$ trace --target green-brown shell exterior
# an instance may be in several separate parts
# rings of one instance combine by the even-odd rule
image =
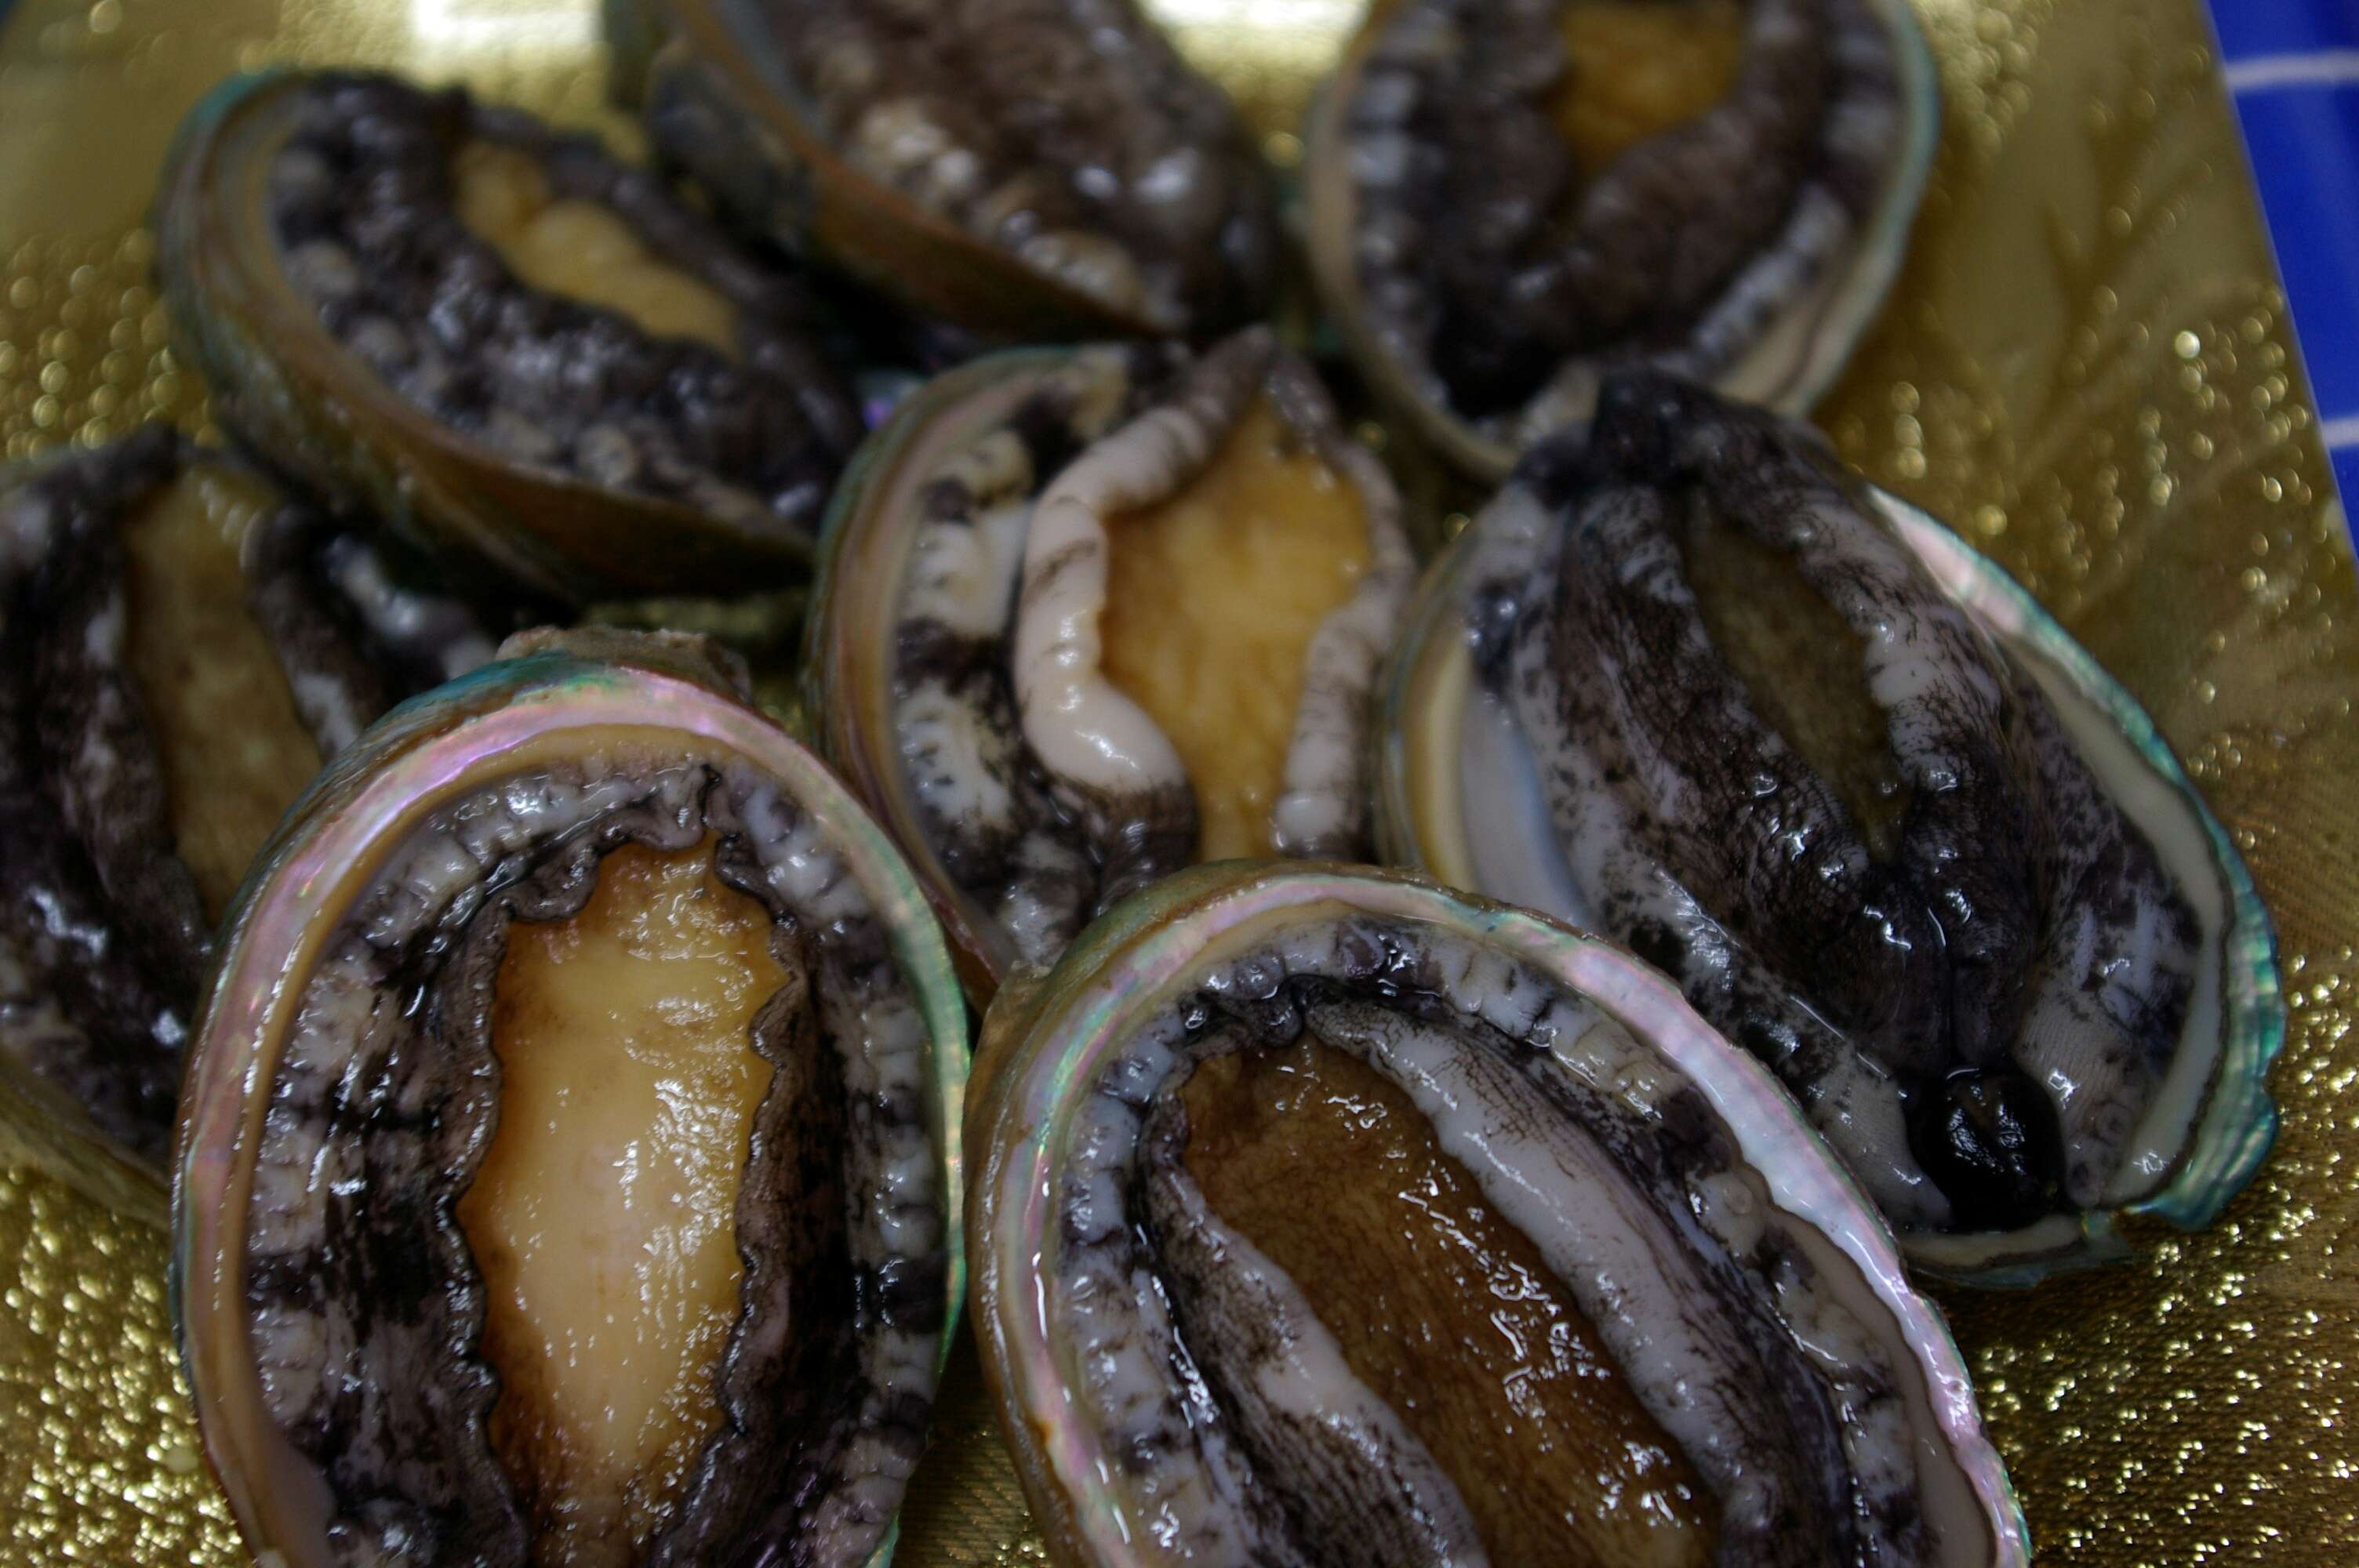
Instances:
[[[616,53],[618,86],[636,96],[658,151],[708,189],[736,222],[796,254],[830,265],[907,309],[1005,343],[1153,335],[1152,328],[1071,288],[847,165],[818,128],[811,114],[734,36],[712,0],[605,0],[606,34]]]
[[[1162,335],[1156,324],[1074,288],[851,165],[831,142],[786,62],[767,59],[722,15],[725,0],[603,0],[602,10],[618,96],[640,108],[658,153],[694,178],[736,222],[797,255],[834,268],[907,312],[963,330],[986,346]],[[1230,319],[1190,322],[1188,336],[1208,335],[1241,323]]]

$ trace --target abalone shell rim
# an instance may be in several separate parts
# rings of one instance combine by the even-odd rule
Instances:
[[[1760,1172],[1780,1207],[1818,1229],[1856,1265],[1915,1351],[1935,1420],[1993,1530],[1993,1564],[2006,1568],[2029,1562],[2028,1534],[2003,1462],[1984,1431],[1971,1378],[1939,1310],[1914,1291],[1889,1230],[1764,1066],[1712,1032],[1666,978],[1618,947],[1549,918],[1379,868],[1227,862],[1190,869],[1128,899],[1085,932],[1032,993],[1009,998],[1021,1012],[1026,1039],[987,1087],[995,1108],[974,1197],[994,1222],[975,1260],[977,1337],[999,1378],[1005,1427],[1028,1434],[1103,1568],[1149,1568],[1154,1562],[1123,1523],[1123,1507],[1111,1478],[1122,1470],[1082,1422],[1033,1420],[1017,1413],[1065,1409],[1064,1381],[1038,1295],[1041,1263],[1056,1250],[1057,1228],[1051,1208],[1066,1122],[1141,1005],[1151,1005],[1229,929],[1288,910],[1329,903],[1442,925],[1489,943],[1603,1007],[1698,1087]],[[1780,1153],[1774,1167],[1760,1163],[1771,1145]]]
[[[934,1130],[942,1188],[946,1312],[936,1354],[937,1376],[947,1362],[964,1294],[962,1107],[967,1071],[968,1016],[942,936],[922,892],[888,837],[816,757],[756,710],[677,674],[549,653],[495,664],[403,704],[368,731],[299,800],[239,892],[191,1055],[173,1158],[171,1288],[182,1363],[198,1407],[206,1453],[249,1547],[268,1549],[235,1444],[202,1418],[210,1389],[190,1343],[210,1332],[235,1332],[238,1349],[223,1376],[255,1377],[244,1320],[218,1325],[195,1282],[208,1277],[212,1262],[243,1252],[244,1206],[205,1201],[233,1191],[251,1097],[266,1090],[315,944],[303,940],[340,917],[394,847],[440,803],[500,776],[503,757],[523,741],[567,730],[663,730],[735,755],[784,783],[871,899],[931,1036]],[[869,1568],[886,1568],[896,1546],[897,1524],[869,1560]]]

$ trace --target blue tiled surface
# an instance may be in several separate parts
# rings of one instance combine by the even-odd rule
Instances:
[[[2230,59],[2288,54],[2302,54],[2359,45],[2359,0],[2212,0],[2215,24],[2224,52]]]
[[[2241,93],[2236,100],[2293,313],[2321,415],[2332,428],[2337,417],[2359,415],[2359,80],[2343,86],[2286,86]]]
[[[2225,74],[2243,126],[2286,287],[2292,320],[2311,380],[2339,491],[2347,502],[2359,483],[2359,0],[2212,0]]]

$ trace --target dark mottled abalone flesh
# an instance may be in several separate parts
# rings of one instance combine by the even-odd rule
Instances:
[[[1392,857],[1609,934],[1678,979],[1699,1011],[1777,1072],[1924,1266],[1978,1279],[2015,1280],[2122,1249],[2112,1217],[2134,1209],[2201,1226],[2251,1177],[2276,1126],[2262,1078],[2284,1028],[2271,930],[2239,858],[2142,710],[2028,595],[1930,517],[1842,471],[1814,433],[1654,372],[1609,380],[1594,426],[1543,442],[1430,578],[1387,680],[1382,820]]]
[[[257,851],[320,767],[395,700],[482,662],[492,646],[457,605],[400,589],[363,539],[335,529],[245,461],[151,425],[112,445],[0,471],[0,1054],[82,1108],[110,1138],[151,1162],[163,1155],[213,933]]]

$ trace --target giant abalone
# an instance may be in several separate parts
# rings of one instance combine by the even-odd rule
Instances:
[[[1375,386],[1478,477],[1497,480],[1530,439],[1589,415],[1601,377],[1618,365],[1650,362],[1790,414],[1805,412],[1841,368],[1897,271],[1932,157],[1939,119],[1934,67],[1908,0],[1406,0],[1376,9],[1326,90],[1310,133],[1306,176],[1310,254],[1325,303]]]
[[[1130,0],[800,0],[781,5],[740,0],[610,0],[605,15],[621,81],[637,85],[653,143],[751,230],[846,272],[903,308],[1004,343],[1141,335],[1205,337],[1242,324],[1267,305],[1277,264],[1277,232],[1259,160],[1222,91],[1193,71]]]
[[[1360,857],[1370,847],[1365,761],[1370,688],[1414,575],[1395,492],[1377,458],[1344,433],[1315,374],[1256,328],[1195,357],[1164,345],[998,355],[939,379],[897,410],[849,470],[829,523],[809,662],[826,753],[902,842],[935,899],[979,1000],[1015,962],[1044,963],[1120,894],[1194,860],[1263,855]]]
[[[1663,978],[1614,947],[1538,915],[1375,871],[1272,864],[1195,868],[1133,897],[1090,928],[1050,972],[1012,979],[991,1009],[967,1110],[974,1322],[1006,1435],[1052,1561],[1067,1568],[1174,1564],[2017,1564],[2028,1560],[2022,1523],[1939,1312],[1911,1291],[1886,1231],[1767,1073],[1708,1029]]]
[[[813,311],[796,278],[739,250],[647,171],[623,166],[590,136],[559,135],[524,113],[375,75],[332,72],[236,78],[199,104],[179,131],[157,197],[158,277],[183,352],[207,383],[216,416],[254,448],[338,507],[380,517],[508,585],[578,600],[617,591],[732,590],[804,561],[835,471],[860,432],[847,393],[812,342]]]
[[[2201,1226],[2252,1175],[2276,1124],[2262,1079],[2283,1032],[2271,930],[2240,859],[2137,705],[2020,588],[1921,512],[1842,472],[1812,433],[1656,373],[1609,379],[1594,426],[1543,442],[1430,579],[1387,680],[1382,816],[1389,855],[1459,883],[1567,916],[1624,941],[1679,979],[1699,1011],[1774,1068],[1893,1223],[1915,1262],[1975,1279],[2022,1281],[2063,1262],[2120,1251],[2112,1217],[2136,1209]]]
[[[872,1563],[889,1554],[901,1490],[919,1455],[961,1284],[957,1140],[967,1024],[939,931],[891,844],[816,762],[731,689],[744,675],[694,639],[605,632],[527,641],[493,665],[397,710],[353,745],[299,806],[242,898],[194,1048],[174,1173],[176,1306],[203,1442],[250,1548],[283,1565]]]
[[[491,646],[459,607],[396,588],[368,546],[285,495],[251,465],[153,424],[112,445],[0,471],[0,1055],[76,1102],[108,1136],[150,1161],[163,1155],[213,929],[282,812],[330,757],[396,699],[482,662]]]

